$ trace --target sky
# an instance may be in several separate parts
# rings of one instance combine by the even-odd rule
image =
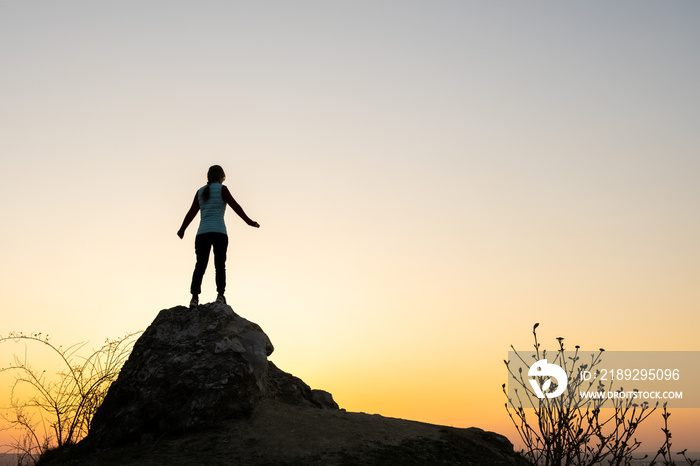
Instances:
[[[699,351],[700,279],[700,91],[700,4],[694,1],[540,2],[498,1],[242,1],[124,0],[108,2],[65,0],[0,0],[0,206],[2,210],[0,278],[3,306],[0,331],[43,332],[59,345],[87,341],[92,345],[147,327],[161,309],[188,304],[197,219],[181,240],[175,235],[210,164],[223,165],[229,190],[260,229],[250,228],[229,209],[226,216],[229,237],[227,301],[238,314],[261,325],[276,347],[270,360],[315,387],[330,391],[343,409],[463,427],[477,426],[518,440],[504,409],[505,359],[510,348],[530,349],[534,322],[544,346],[555,350],[557,336],[583,348],[625,351]],[[670,420],[675,447],[699,450],[700,409],[678,409]],[[645,446],[654,451],[662,440],[660,414],[649,419]],[[202,303],[216,299],[213,269],[204,278]],[[0,358],[9,360],[13,348],[4,346]]]

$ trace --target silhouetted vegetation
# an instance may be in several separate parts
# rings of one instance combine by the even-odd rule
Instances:
[[[578,375],[583,371],[594,372],[601,362],[604,351],[602,348],[587,361],[582,361],[576,345],[573,357],[565,355],[564,337],[556,338],[559,347],[553,355],[541,350],[536,331],[539,324],[533,326],[534,348],[533,361],[527,361],[511,346],[517,357],[528,367],[542,359],[547,359],[562,368],[566,374],[568,382],[564,392],[558,397],[534,398],[523,394],[532,390],[521,368],[515,373],[511,366],[511,361],[504,361],[515,384],[515,399],[509,397],[505,384],[501,387],[508,400],[505,407],[525,447],[521,454],[532,465],[550,466],[629,465],[636,458],[632,455],[642,446],[635,436],[636,429],[658,408],[658,402],[653,408],[646,402],[638,404],[631,399],[606,400],[613,405],[609,408],[603,408],[604,399],[581,400],[576,396],[581,391],[590,391],[595,382],[597,391],[608,391],[602,382],[593,380],[587,381]],[[671,456],[671,435],[668,425],[669,414],[664,403],[663,410],[665,441],[649,465],[676,465]],[[694,465],[699,461],[688,458],[684,450],[678,453],[688,465]],[[546,377],[536,377],[540,385],[551,384]]]
[[[674,466],[678,463],[673,462],[671,451],[671,441],[672,435],[669,428],[668,419],[670,417],[671,413],[667,411],[667,405],[664,403],[662,416],[664,421],[664,427],[662,427],[665,437],[664,442],[650,462],[649,466],[661,465],[668,466]],[[700,463],[700,460],[694,460],[687,457],[687,448],[675,454],[682,456],[681,457],[685,464],[693,466]]]
[[[4,445],[6,452],[18,454],[18,464],[33,464],[50,449],[62,449],[75,444],[87,434],[93,415],[102,402],[111,383],[116,379],[123,364],[127,358],[137,337],[142,332],[134,332],[114,340],[108,339],[102,347],[85,356],[77,354],[86,346],[85,341],[66,348],[52,344],[48,335],[12,333],[5,337],[0,337],[0,343],[25,343],[23,357],[13,355],[13,361],[6,367],[0,368],[0,372],[13,372],[15,377],[10,389],[9,405],[4,408],[1,415],[6,424],[6,429],[19,432],[12,445]],[[33,368],[27,358],[27,345],[43,345],[57,362],[57,371],[52,374]]]

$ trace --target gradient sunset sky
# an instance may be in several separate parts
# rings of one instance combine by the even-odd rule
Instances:
[[[146,328],[161,309],[188,303],[197,219],[181,241],[175,234],[211,163],[223,165],[231,193],[261,228],[250,228],[229,209],[228,300],[237,313],[261,325],[277,348],[270,360],[315,387],[328,390],[345,409],[463,427],[476,426],[517,439],[503,407],[504,360],[511,346],[530,350],[532,324],[539,321],[541,342],[554,350],[559,335],[587,350],[700,350],[700,1],[614,1],[186,1],[172,0],[66,1],[0,0],[0,162],[2,331],[47,332],[58,345],[88,340],[97,348],[107,338]],[[677,410],[671,419],[675,447],[699,450],[700,409]],[[648,450],[660,446],[661,415],[649,418]],[[200,300],[213,301],[216,295],[211,262]],[[0,400],[5,405],[8,381],[2,381]],[[13,348],[5,345],[0,356],[8,362]]]

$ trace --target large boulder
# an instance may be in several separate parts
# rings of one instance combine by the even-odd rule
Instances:
[[[249,415],[262,398],[273,398],[290,404],[311,406],[321,408],[338,408],[330,394],[319,390],[312,390],[303,381],[275,367],[267,358],[273,352],[273,345],[259,326],[239,316],[227,305],[211,303],[192,309],[181,306],[170,309],[162,310],[136,343],[130,356],[93,419],[88,437],[94,446],[105,447],[140,440],[143,435],[164,432],[183,432],[212,426],[225,419]]]

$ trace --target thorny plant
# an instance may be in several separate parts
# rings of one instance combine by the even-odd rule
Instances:
[[[664,402],[662,415],[664,422],[664,427],[661,429],[664,433],[664,442],[650,462],[649,466],[661,465],[666,466],[676,466],[677,463],[674,462],[671,455],[672,435],[669,428],[668,419],[670,417],[671,413],[667,411],[667,404]],[[687,457],[687,448],[677,453],[677,455],[680,455],[685,462],[685,464],[692,466],[700,463],[700,460],[694,460]],[[656,461],[660,459],[660,463]]]
[[[510,361],[504,361],[510,375],[509,383],[515,383],[515,399],[509,397],[505,384],[501,387],[508,400],[505,407],[525,447],[523,455],[532,465],[553,466],[569,465],[576,466],[604,464],[615,465],[627,465],[634,459],[632,455],[642,443],[635,438],[636,429],[658,406],[651,407],[645,402],[640,405],[624,399],[613,399],[611,408],[603,408],[604,400],[581,400],[577,397],[578,391],[591,389],[597,377],[587,381],[580,377],[581,371],[597,372],[604,352],[602,348],[585,363],[579,354],[580,346],[576,346],[572,356],[565,356],[564,338],[558,337],[558,348],[551,361],[561,367],[567,375],[568,383],[563,393],[555,398],[535,398],[526,394],[532,391],[521,366],[515,374]],[[527,361],[511,346],[517,357],[527,367],[548,356],[546,350],[541,351],[536,332],[539,323],[533,326],[534,348],[533,361]],[[598,380],[596,389],[602,392],[606,388]],[[547,377],[535,377],[541,387]]]
[[[12,363],[0,369],[0,372],[13,372],[15,377],[10,390],[10,404],[0,415],[6,423],[6,430],[20,430],[20,437],[14,439],[14,444],[3,446],[18,455],[18,464],[31,464],[36,462],[42,454],[50,449],[70,447],[88,434],[92,417],[102,402],[110,385],[117,377],[120,370],[130,353],[136,338],[141,332],[130,333],[118,339],[107,339],[104,345],[86,357],[78,356],[78,351],[86,347],[86,342],[78,343],[66,348],[56,346],[49,340],[49,336],[36,333],[28,335],[13,332],[5,337],[0,337],[0,343],[24,343],[24,356],[21,358],[15,354]],[[42,346],[49,349],[49,353],[58,359],[59,370],[52,375],[43,370],[34,369],[28,362],[27,344]]]

